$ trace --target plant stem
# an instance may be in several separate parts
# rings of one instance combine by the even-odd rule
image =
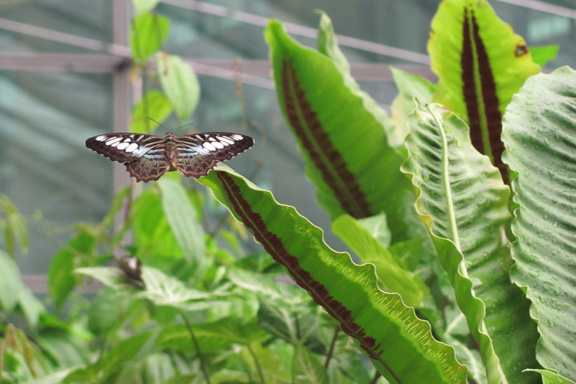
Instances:
[[[378,372],[377,371],[373,379],[370,383],[371,384],[376,384],[378,380],[381,376],[382,375]]]
[[[254,361],[260,380],[262,384],[265,384],[265,379],[260,365],[256,355],[252,349],[250,343],[249,343],[246,345],[248,350]]]
[[[336,325],[332,339],[331,343],[326,359],[324,366],[324,369],[327,369],[329,365],[332,356],[335,348],[335,346],[340,329],[341,328],[337,325]]]
[[[205,378],[207,383],[211,384],[210,377],[207,366],[206,361],[200,349],[200,347],[193,330],[188,320],[182,311],[180,311],[180,314],[184,320],[186,326],[191,336],[192,341],[196,350],[202,369]]]

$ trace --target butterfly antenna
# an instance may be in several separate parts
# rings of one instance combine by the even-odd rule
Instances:
[[[161,124],[161,123],[150,117],[146,117],[150,120],[154,122],[161,127],[165,129],[167,128]]]
[[[196,124],[193,122],[179,127],[178,128],[178,129],[182,129],[188,126]]]

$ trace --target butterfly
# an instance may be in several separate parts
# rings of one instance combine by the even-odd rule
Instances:
[[[205,175],[219,162],[228,160],[250,148],[254,144],[254,140],[248,136],[235,133],[218,132],[191,134],[178,137],[169,132],[163,137],[153,135],[130,133],[118,133],[97,135],[86,140],[86,147],[114,161],[125,164],[128,172],[139,181],[147,182],[157,180],[167,171],[178,170],[188,177],[198,178]]]

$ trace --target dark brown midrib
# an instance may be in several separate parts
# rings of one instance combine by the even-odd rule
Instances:
[[[242,195],[240,188],[226,172],[216,171],[228,200],[232,204],[235,213],[240,217],[243,224],[250,229],[256,239],[273,258],[277,262],[285,267],[290,275],[298,285],[309,292],[315,302],[325,308],[329,314],[339,322],[342,329],[345,333],[359,341],[360,347],[367,353],[370,358],[377,360],[384,364],[380,357],[383,352],[381,343],[377,343],[374,338],[366,335],[366,331],[355,320],[350,310],[343,304],[332,297],[324,285],[314,279],[312,275],[301,267],[299,258],[291,254],[278,236],[269,231],[261,215],[253,210],[250,204]]]
[[[473,11],[465,8],[463,31],[463,45],[461,61],[462,67],[463,94],[469,119],[471,140],[475,148],[482,153],[485,153],[481,126],[480,114],[484,113],[487,126],[493,163],[501,171],[505,180],[507,173],[506,167],[502,161],[502,155],[504,148],[501,138],[502,126],[502,115],[499,108],[500,103],[498,98],[496,84],[484,43],[479,34],[479,27]],[[483,109],[481,110],[476,91],[478,84],[475,83],[474,50],[475,48],[478,67],[477,70],[480,76],[480,83],[483,105]]]
[[[303,146],[306,150],[314,164],[319,171],[325,183],[330,187],[344,212],[356,218],[368,217],[373,215],[364,193],[361,189],[354,174],[349,170],[345,161],[338,150],[333,144],[328,134],[323,127],[300,85],[291,61],[285,60],[282,67],[282,87],[285,103],[286,113],[290,123]]]

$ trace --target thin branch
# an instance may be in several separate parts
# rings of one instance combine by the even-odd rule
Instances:
[[[337,325],[336,325],[329,350],[326,359],[324,366],[324,369],[327,369],[332,358],[338,336],[340,329],[341,328]]]
[[[203,373],[207,383],[211,384],[210,377],[208,370],[207,364],[205,358],[200,349],[198,341],[190,324],[188,320],[182,311],[179,311],[180,315],[181,315],[188,330],[191,336],[192,341],[199,359]]]

